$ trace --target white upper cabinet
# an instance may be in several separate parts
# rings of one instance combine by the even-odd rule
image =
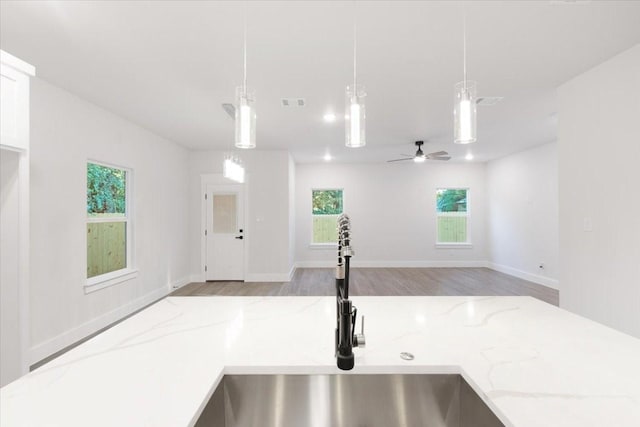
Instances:
[[[23,151],[29,150],[29,77],[35,75],[35,68],[29,64],[5,52],[0,50],[0,144],[1,148]]]

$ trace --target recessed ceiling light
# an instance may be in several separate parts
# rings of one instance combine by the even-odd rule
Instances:
[[[324,158],[325,162],[326,160],[327,162],[332,160],[332,156],[328,153],[326,154],[325,154],[323,158]]]
[[[467,153],[465,157],[466,160],[473,160],[474,157],[472,153]]]
[[[336,118],[336,115],[332,113],[327,113],[323,116],[323,120],[328,123],[332,123],[335,122]]]

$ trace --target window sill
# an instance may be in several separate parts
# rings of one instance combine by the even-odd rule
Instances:
[[[436,249],[472,249],[473,247],[472,243],[436,243],[435,246]]]
[[[91,293],[135,278],[138,276],[138,270],[127,268],[87,279],[87,281],[84,288],[85,294]]]
[[[315,250],[337,250],[338,245],[336,244],[338,243],[311,243],[313,244],[309,244],[309,248]]]

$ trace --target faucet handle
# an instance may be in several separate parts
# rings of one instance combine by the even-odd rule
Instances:
[[[364,314],[361,319],[361,333],[359,334],[355,334],[354,339],[354,346],[357,347],[365,347],[366,345],[366,341],[364,331]]]

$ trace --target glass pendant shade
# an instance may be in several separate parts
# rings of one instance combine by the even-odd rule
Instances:
[[[248,149],[255,148],[256,144],[256,124],[255,101],[255,93],[247,88],[241,86],[236,88],[235,134],[235,145],[237,148]]]
[[[365,123],[365,103],[366,93],[363,86],[359,85],[351,85],[346,88],[345,106],[346,124],[345,130],[346,142],[346,146],[353,148],[362,147],[366,145]]]
[[[476,142],[477,138],[476,131],[476,122],[477,108],[476,110],[477,93],[476,82],[467,80],[466,82],[460,82],[455,85],[454,123],[454,143],[459,144],[467,144]]]
[[[228,157],[224,159],[223,168],[223,176],[228,179],[235,181],[239,183],[244,183],[245,177],[245,170],[240,161],[232,157]]]

